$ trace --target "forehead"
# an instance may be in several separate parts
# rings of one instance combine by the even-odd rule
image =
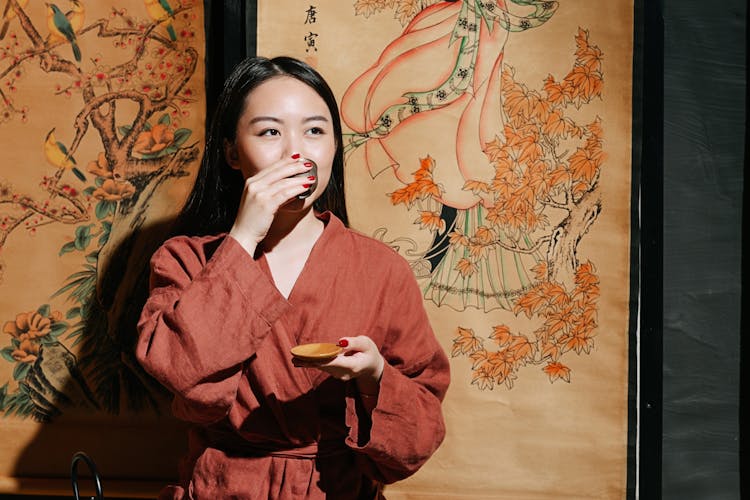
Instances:
[[[245,101],[246,111],[267,113],[271,114],[297,112],[301,114],[308,114],[313,111],[317,114],[324,113],[326,117],[330,114],[327,104],[317,91],[305,83],[293,77],[283,75],[274,77],[260,84],[247,95]]]

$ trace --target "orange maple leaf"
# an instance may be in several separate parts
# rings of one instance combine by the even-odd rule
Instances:
[[[457,327],[457,337],[454,338],[451,356],[454,357],[460,354],[470,354],[482,348],[482,340],[475,336],[473,330],[461,327]]]
[[[508,355],[514,360],[518,362],[525,362],[526,359],[532,356],[534,349],[532,345],[526,337],[518,335],[520,336],[513,336],[509,345],[507,348]]]
[[[456,264],[455,268],[464,278],[471,275],[475,273],[478,269],[477,265],[470,260],[466,258],[462,258]]]
[[[505,98],[503,102],[503,106],[506,112],[509,116],[521,116],[526,117],[530,116],[531,105],[528,97],[520,86],[516,86],[505,93]]]
[[[467,246],[470,239],[459,230],[455,230],[449,233],[449,241],[452,246]]]
[[[491,162],[495,162],[502,154],[504,150],[504,144],[497,135],[493,140],[486,143],[485,146],[484,151],[487,156]]]
[[[518,229],[522,228],[525,222],[525,213],[521,210],[513,210],[511,211],[507,211],[503,214],[503,218],[507,225],[511,228]],[[508,201],[513,201],[516,199],[512,199]]]
[[[472,385],[476,385],[481,390],[489,389],[493,389],[494,382],[494,378],[488,373],[484,370],[479,369],[474,372],[471,383]]]
[[[542,130],[544,134],[551,136],[559,136],[565,139],[567,130],[567,124],[561,111],[559,110],[555,110],[548,114],[547,120],[543,123]]]
[[[557,344],[553,342],[548,343],[544,343],[542,346],[542,358],[548,358],[554,361],[558,360],[560,355],[560,350]]]
[[[424,229],[443,231],[445,227],[445,220],[441,219],[440,213],[432,211],[420,211],[420,217],[413,222],[417,223]]]
[[[598,47],[594,46],[587,46],[587,48],[578,54],[578,63],[583,66],[587,67],[592,72],[600,72],[602,67],[603,52]]]
[[[510,329],[507,325],[498,325],[493,328],[493,333],[488,337],[493,340],[501,347],[507,344],[511,339],[512,335]]]
[[[476,369],[480,365],[487,361],[489,354],[485,349],[479,349],[469,355],[469,357],[472,361],[472,369]]]
[[[514,369],[513,363],[505,357],[503,353],[499,352],[489,354],[488,361],[483,366],[484,370],[492,376],[494,377],[497,383],[501,383]]]
[[[560,379],[570,383],[570,374],[571,370],[567,367],[561,363],[557,362],[549,362],[542,370],[549,376],[550,382]]]
[[[547,75],[549,76],[545,79],[543,88],[547,96],[547,100],[554,105],[558,105],[564,102],[565,96],[561,85],[557,83],[552,75]]]
[[[546,297],[539,293],[539,289],[535,287],[535,288],[531,290],[519,298],[514,307],[513,311],[517,316],[520,312],[524,312],[529,318],[546,304]]]
[[[489,193],[489,186],[487,183],[475,180],[467,180],[464,184],[462,190],[471,190],[474,194],[485,193]]]
[[[539,281],[546,281],[548,272],[548,267],[546,261],[541,261],[532,268],[533,273],[534,271],[535,278]]]
[[[432,171],[435,165],[435,160],[428,155],[428,156],[424,158],[420,158],[420,166],[418,170],[413,174],[415,179],[415,180],[428,179],[432,179]]]
[[[477,260],[485,257],[488,251],[488,245],[480,243],[475,238],[471,238],[468,247],[470,256],[474,259]],[[476,265],[475,268],[476,271]]]
[[[545,322],[545,326],[546,326],[549,334],[553,336],[560,332],[566,332],[570,325],[570,319],[567,315],[559,313],[551,313]]]
[[[565,339],[563,351],[573,350],[577,353],[585,352],[586,354],[590,354],[590,351],[593,346],[593,339],[587,335],[580,335],[576,336],[572,336],[566,339]]]
[[[566,184],[570,177],[569,173],[567,169],[564,165],[559,165],[549,174],[549,180],[552,186],[558,185],[562,185]]]
[[[402,203],[410,207],[417,198],[419,193],[414,184],[410,184],[391,193],[390,194],[391,204],[396,205]]]
[[[545,292],[549,299],[549,303],[552,305],[561,306],[570,302],[570,298],[567,292],[563,287],[558,284],[550,284],[546,287]]]
[[[475,232],[475,237],[477,242],[483,245],[491,244],[497,239],[494,231],[490,228],[486,226],[482,225],[477,228]]]
[[[532,93],[529,98],[530,99],[531,113],[531,117],[542,123],[546,122],[549,114],[552,107],[551,103],[547,100],[542,98],[536,93]]]
[[[494,205],[496,206],[489,207],[486,218],[489,223],[496,225],[500,225],[502,218],[502,210],[500,206]]]
[[[518,163],[531,163],[537,160],[541,157],[543,157],[543,150],[541,145],[536,140],[536,134],[532,136],[527,136],[521,146],[518,158]]]
[[[598,166],[593,150],[582,148],[578,148],[570,157],[570,168],[573,175],[573,180],[584,180],[590,183],[596,175],[598,171]]]
[[[495,194],[499,199],[503,200],[507,200],[512,196],[513,188],[512,183],[507,179],[497,179],[492,182],[492,189]]]
[[[566,77],[566,81],[570,83],[574,89],[574,96],[581,97],[586,103],[593,97],[601,96],[602,82],[602,78],[599,72],[593,71],[587,66],[575,66]]]

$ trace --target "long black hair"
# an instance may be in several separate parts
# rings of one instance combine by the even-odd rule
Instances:
[[[272,78],[280,76],[292,77],[306,84],[317,92],[326,103],[332,117],[336,146],[330,179],[324,193],[314,202],[314,209],[321,212],[329,210],[348,226],[348,219],[345,202],[343,172],[344,167],[341,123],[336,99],[330,87],[319,73],[306,63],[290,57],[281,56],[271,59],[263,57],[250,57],[239,63],[225,81],[214,112],[207,137],[202,161],[191,193],[177,221],[176,233],[194,235],[214,234],[230,231],[236,216],[244,186],[244,180],[240,171],[232,168],[225,161],[224,142],[235,143],[237,124],[244,110],[247,96],[259,85]]]

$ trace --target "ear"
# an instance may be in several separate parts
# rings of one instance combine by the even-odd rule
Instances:
[[[224,139],[224,150],[225,160],[230,167],[234,169],[240,169],[239,162],[239,156],[237,151],[237,147],[235,143],[231,143],[226,139]]]

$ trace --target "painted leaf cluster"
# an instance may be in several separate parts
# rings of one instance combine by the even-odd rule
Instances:
[[[605,160],[601,123],[598,117],[588,124],[580,124],[573,117],[575,110],[597,98],[601,98],[603,87],[602,54],[599,48],[589,43],[588,32],[580,28],[575,38],[577,47],[573,67],[559,83],[552,75],[547,77],[542,90],[532,90],[516,80],[514,68],[505,65],[502,75],[503,116],[505,124],[502,134],[486,145],[486,153],[496,169],[490,190],[494,196],[494,203],[489,209],[488,219],[508,234],[519,235],[545,229],[550,223],[548,212],[551,207],[564,209],[577,202],[583,194],[594,189],[601,168]],[[463,189],[476,189],[476,181],[468,181]]]
[[[472,384],[481,389],[490,389],[503,385],[510,389],[517,378],[519,369],[527,365],[539,365],[552,383],[558,380],[571,381],[571,370],[561,360],[567,353],[590,354],[593,347],[597,324],[597,302],[600,294],[598,277],[591,263],[587,262],[578,267],[575,277],[575,285],[570,291],[562,284],[549,281],[542,281],[518,299],[513,312],[517,316],[521,315],[538,319],[538,327],[531,333],[514,332],[508,325],[496,325],[486,339],[480,337],[471,329],[459,327],[453,341],[451,356],[468,356],[472,362]],[[542,276],[546,276],[546,264],[540,263],[535,271]]]

